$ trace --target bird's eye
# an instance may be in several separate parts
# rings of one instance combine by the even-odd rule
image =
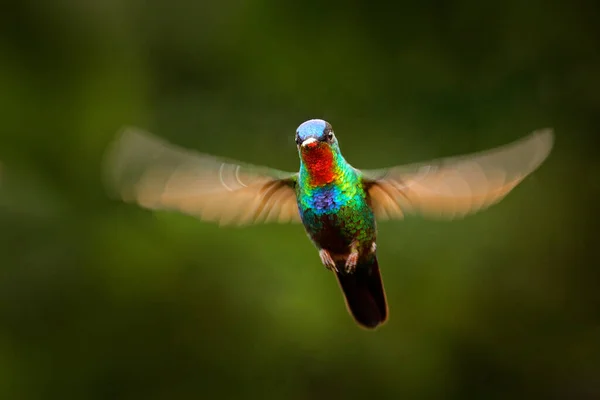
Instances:
[[[295,140],[296,144],[299,145],[301,144],[301,139],[300,141],[299,135],[296,135]]]
[[[333,132],[329,132],[327,135],[328,140],[331,141],[334,139],[334,134]]]

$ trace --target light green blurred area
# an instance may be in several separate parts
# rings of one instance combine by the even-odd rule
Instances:
[[[54,2],[11,2],[0,18],[0,307],[0,399],[163,399],[240,398],[305,399],[326,398],[597,398],[600,394],[600,333],[599,258],[596,251],[600,165],[596,148],[600,110],[600,54],[596,4],[584,1],[479,3],[474,1],[375,4],[363,1],[283,4],[274,0],[215,2],[106,1],[84,2],[61,0]],[[545,126],[556,128],[555,148],[548,161],[501,203],[478,215],[449,223],[413,218],[379,225],[378,251],[390,307],[390,322],[375,332],[360,330],[349,316],[334,278],[324,269],[300,225],[270,225],[227,229],[172,213],[154,213],[109,199],[102,185],[100,170],[103,151],[122,125],[137,125],[181,146],[290,171],[299,168],[293,135],[301,121],[322,117],[333,124],[346,158],[357,168],[377,168],[481,150],[507,143]]]

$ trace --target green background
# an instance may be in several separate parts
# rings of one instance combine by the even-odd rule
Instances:
[[[275,0],[189,1],[9,1],[0,15],[0,349],[0,399],[165,399],[234,398],[310,399],[327,398],[538,398],[583,399],[600,397],[600,268],[597,231],[600,163],[596,146],[600,120],[600,29],[596,20],[600,7],[591,1],[419,2],[376,3],[367,1],[281,2]],[[378,250],[391,312],[387,325],[374,332],[360,330],[348,314],[334,278],[320,265],[318,255],[299,225],[269,225],[226,229],[175,213],[155,213],[108,199],[99,175],[104,150],[121,125],[134,124],[185,147],[289,171],[299,168],[293,135],[297,126],[310,117],[331,121],[347,159],[357,168],[376,168],[477,151],[507,143],[545,126],[556,128],[555,149],[545,164],[496,207],[461,221],[439,222],[416,218],[380,224]]]

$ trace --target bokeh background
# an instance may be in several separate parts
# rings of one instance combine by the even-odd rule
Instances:
[[[600,268],[597,230],[600,165],[597,146],[600,120],[600,6],[590,0],[477,2],[473,0],[378,3],[365,1],[281,2],[275,0],[187,1],[39,1],[27,0],[4,5],[0,22],[0,399],[161,399],[264,398],[282,399],[365,398],[600,399]],[[359,329],[347,313],[335,279],[320,265],[318,256],[299,225],[270,225],[224,229],[176,213],[154,213],[110,199],[102,186],[100,167],[104,150],[122,124],[138,125],[180,146],[291,171],[299,167],[293,139],[295,128],[308,118],[325,118],[333,124],[346,157],[358,168],[376,168],[477,151],[510,142],[540,127],[555,127],[555,149],[545,164],[501,203],[480,214],[452,223],[413,218],[381,224],[378,245],[391,313],[389,323],[373,333]]]

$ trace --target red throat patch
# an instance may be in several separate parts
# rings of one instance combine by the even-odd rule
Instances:
[[[302,151],[302,157],[310,175],[310,184],[314,186],[318,186],[330,183],[334,180],[335,176],[333,168],[333,153],[329,145],[324,144],[320,144],[312,149]]]

